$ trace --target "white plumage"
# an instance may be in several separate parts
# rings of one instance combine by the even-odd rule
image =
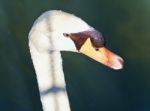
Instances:
[[[34,66],[36,72],[38,84],[39,86],[40,96],[43,108],[44,111],[70,111],[70,107],[67,94],[66,92],[64,76],[62,64],[61,54],[60,51],[69,51],[80,52],[107,66],[114,69],[119,69],[123,68],[123,59],[117,55],[113,53],[106,48],[104,47],[103,38],[100,33],[90,26],[80,18],[62,11],[52,10],[54,11],[48,11],[41,15],[35,22],[29,34],[29,44],[31,55],[31,56]],[[76,32],[77,36],[73,39],[79,40],[77,41],[73,40],[69,37],[65,37],[64,33],[73,34],[69,36],[73,36]],[[81,45],[80,50],[77,46],[78,42]],[[100,47],[96,47],[93,45],[97,44],[98,42]],[[91,42],[92,38],[94,40],[95,38],[95,44]],[[86,42],[84,38],[84,37],[87,37]],[[79,36],[83,38],[79,39]]]
[[[93,28],[91,27],[81,19],[77,17],[72,14],[69,14],[65,12],[54,10],[52,11],[48,11],[41,15],[35,22],[29,34],[29,45],[32,58],[35,69],[37,76],[42,105],[43,105],[43,110],[46,111],[70,111],[70,108],[67,95],[65,88],[64,73],[63,75],[62,61],[60,51],[73,51],[78,52],[72,40],[63,36],[63,33],[72,33],[79,32],[87,30],[93,30]],[[53,91],[46,93],[48,94],[43,94],[43,92],[50,89],[55,87],[64,88],[64,90],[63,91],[59,91],[55,94]]]

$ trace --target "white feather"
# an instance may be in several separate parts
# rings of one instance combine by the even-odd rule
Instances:
[[[80,18],[73,15],[74,14],[69,14],[65,12],[54,10],[52,11],[48,11],[41,15],[35,22],[29,34],[29,44],[31,55],[35,69],[37,77],[41,99],[44,111],[70,111],[70,106],[68,101],[68,97],[65,88],[65,83],[63,70],[62,66],[62,62],[61,55],[59,51],[73,51],[77,52],[77,50],[73,41],[69,38],[64,37],[62,33],[72,33],[84,31],[89,30],[93,30],[93,28],[91,27],[81,19]],[[54,87],[58,87],[63,89],[64,87],[65,92],[63,91],[57,92],[59,93],[50,92],[46,94],[43,94],[43,92],[52,88]]]

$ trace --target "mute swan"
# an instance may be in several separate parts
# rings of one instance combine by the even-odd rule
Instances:
[[[104,47],[104,39],[102,36],[102,34],[82,20],[81,18],[74,16],[76,15],[71,14],[61,11],[55,10],[51,10],[53,11],[48,11],[43,14],[35,21],[29,34],[29,45],[31,56],[36,73],[40,93],[40,97],[44,111],[71,111],[70,106],[68,100],[68,98],[65,87],[65,83],[62,65],[62,60],[60,51],[71,51],[84,54],[97,61],[111,68],[116,69],[121,69],[123,66],[123,59],[115,54]]]

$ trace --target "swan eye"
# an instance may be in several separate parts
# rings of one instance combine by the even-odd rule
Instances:
[[[63,34],[65,37],[69,37],[71,35],[67,33],[63,33]]]

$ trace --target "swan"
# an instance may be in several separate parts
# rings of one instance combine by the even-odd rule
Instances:
[[[43,111],[71,111],[71,110],[66,90],[65,85],[64,73],[63,71],[61,54],[60,51],[70,51],[80,53],[85,55],[91,58],[96,61],[101,63],[113,69],[117,70],[123,68],[123,59],[119,56],[110,51],[106,48],[105,47],[105,41],[101,33],[89,25],[80,18],[72,14],[58,10],[51,10],[44,13],[39,17],[37,18],[32,27],[29,33],[28,40],[29,38],[29,47],[31,55],[31,57],[35,70],[36,73],[39,90],[41,103],[42,103]]]

